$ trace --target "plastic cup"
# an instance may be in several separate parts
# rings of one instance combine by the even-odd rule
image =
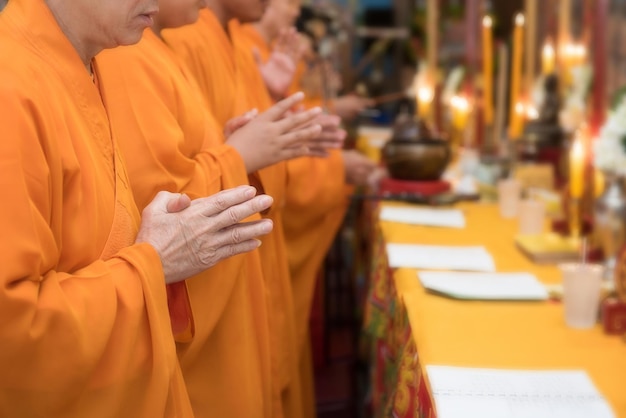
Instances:
[[[563,279],[563,297],[565,320],[566,324],[570,327],[583,329],[593,327],[597,322],[603,271],[603,266],[596,264],[567,263],[559,266],[561,270]]]
[[[543,232],[545,216],[545,205],[542,201],[531,199],[525,199],[520,202],[519,207],[519,233],[523,235],[533,235],[540,234]]]
[[[519,207],[521,189],[521,185],[518,180],[509,178],[510,179],[505,179],[499,180],[497,184],[498,192],[498,202],[501,216],[504,218],[513,218],[517,216]]]

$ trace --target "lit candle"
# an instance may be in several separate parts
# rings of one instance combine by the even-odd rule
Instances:
[[[542,75],[548,75],[553,73],[555,69],[555,52],[554,47],[551,42],[547,42],[543,47],[542,52]]]
[[[537,26],[538,18],[537,14],[538,4],[538,0],[525,0],[525,10],[524,14],[526,27],[525,28],[525,43],[524,47],[525,51],[524,60],[525,66],[523,88],[524,91],[531,91],[536,76],[537,40]]]
[[[438,33],[439,9],[438,0],[428,0],[427,3],[426,15],[427,23],[427,63],[429,70],[428,75],[434,83],[434,76],[436,73],[436,69],[438,65]]]
[[[429,115],[430,111],[431,104],[434,94],[434,92],[432,88],[425,86],[421,86],[417,88],[417,91],[418,116],[421,118],[427,119]]]
[[[484,88],[483,92],[484,110],[484,121],[487,126],[493,125],[494,112],[493,105],[493,45],[492,18],[489,16],[484,16],[482,24],[483,58],[483,70]]]
[[[450,101],[452,112],[452,124],[455,129],[459,131],[463,131],[465,130],[470,112],[470,108],[468,100],[464,97],[460,96],[453,96]]]
[[[522,68],[523,44],[524,25],[525,21],[523,14],[518,13],[515,18],[515,25],[513,37],[513,55],[511,71],[510,106],[510,123],[509,136],[513,139],[518,138],[521,134],[521,128],[516,130],[516,106],[518,103],[520,96],[520,88]]]
[[[583,194],[584,174],[585,159],[584,146],[578,134],[572,145],[569,158],[569,189],[571,198],[581,198]]]
[[[534,106],[530,105],[526,107],[526,116],[528,120],[535,120],[539,118],[539,114],[538,111]]]
[[[517,101],[515,105],[514,112],[511,119],[509,130],[509,134],[512,139],[515,139],[521,137],[523,130],[523,125],[526,113],[526,110],[524,105],[521,101]]]

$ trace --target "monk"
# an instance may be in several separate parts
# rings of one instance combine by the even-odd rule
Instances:
[[[298,344],[297,348],[304,410],[308,417],[314,416],[315,407],[311,347],[309,339],[309,322],[315,286],[324,259],[344,218],[347,207],[346,195],[351,192],[353,185],[363,185],[376,167],[374,163],[355,151],[338,151],[330,152],[329,158],[301,158],[292,160],[287,163],[288,182],[286,203],[283,214],[293,295]],[[272,0],[260,21],[241,26],[241,37],[246,48],[258,56],[257,62],[268,91],[274,98],[288,93],[277,89],[288,87],[290,83],[285,83],[288,71],[287,66],[271,64],[272,60],[281,62],[274,56],[281,55],[298,60],[297,47],[287,45],[299,40],[293,36],[292,26],[300,12],[300,0]],[[338,181],[338,173],[344,173],[345,181]],[[282,87],[274,78],[283,81]]]
[[[255,249],[259,244],[256,238],[273,228],[269,220],[239,224],[241,220],[267,208],[273,203],[269,196],[255,196],[255,188],[244,186],[192,201],[185,195],[161,192],[145,207],[141,221],[129,185],[126,169],[117,147],[118,132],[112,131],[102,92],[107,80],[99,76],[96,55],[103,49],[137,42],[158,8],[152,0],[100,2],[96,0],[11,0],[0,16],[0,56],[5,57],[0,65],[0,122],[7,140],[0,142],[0,184],[6,199],[0,210],[0,224],[3,232],[0,245],[0,417],[193,417],[177,359],[166,298],[166,285],[180,282],[215,265],[227,257]]]
[[[208,0],[208,10],[201,10],[198,23],[177,29],[164,31],[163,36],[166,42],[187,65],[198,84],[203,97],[219,123],[224,123],[234,116],[238,115],[250,108],[262,110],[269,108],[273,102],[264,88],[257,88],[263,82],[257,70],[244,74],[246,68],[234,45],[237,39],[231,39],[230,24],[238,24],[232,19],[243,13],[251,19],[259,19],[265,6],[261,0],[248,0],[233,2],[226,0]],[[260,248],[261,263],[269,292],[270,300],[269,320],[270,324],[271,369],[273,379],[273,417],[297,418],[302,416],[297,364],[296,341],[293,305],[286,250],[282,230],[282,210],[285,201],[286,165],[282,162],[261,170],[252,177],[256,185],[274,198],[274,206],[263,216],[274,221],[274,233],[266,235]],[[253,89],[249,77],[255,80]]]
[[[304,139],[319,135],[319,127],[305,124],[319,113],[319,108],[286,117],[285,112],[303,98],[301,94],[290,97],[231,133],[225,144],[221,129],[208,110],[194,81],[180,61],[160,38],[162,29],[178,27],[194,22],[198,14],[198,3],[194,0],[159,0],[160,11],[154,18],[154,24],[137,45],[104,52],[98,57],[99,71],[111,82],[104,93],[105,99],[110,102],[112,127],[128,134],[120,140],[121,153],[127,157],[131,184],[140,209],[160,189],[185,193],[193,197],[211,194],[219,190],[248,182],[247,174],[285,158],[301,155],[301,147],[292,148]],[[271,413],[271,383],[266,292],[258,251],[234,257],[195,277],[187,280],[194,331],[192,338],[179,341],[177,347],[183,373],[196,417],[269,417]],[[286,150],[275,145],[287,143]],[[211,295],[211,303],[207,303],[207,295]]]

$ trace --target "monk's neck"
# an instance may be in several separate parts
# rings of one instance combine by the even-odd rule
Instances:
[[[91,60],[104,48],[90,41],[89,31],[85,29],[85,25],[80,16],[75,16],[72,6],[65,0],[45,0],[50,10],[61,29],[72,45],[77,52],[87,71],[91,74]]]
[[[209,11],[213,13],[222,27],[227,34],[228,32],[228,22],[234,18],[224,5],[223,6],[224,1],[216,0],[205,0],[205,3]]]

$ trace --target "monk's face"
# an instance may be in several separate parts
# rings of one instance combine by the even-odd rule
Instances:
[[[121,45],[128,45],[136,43],[140,40],[144,30],[153,25],[153,18],[158,11],[158,0],[72,0],[70,5],[62,12],[71,20],[73,25],[80,25],[79,32],[82,42],[102,48],[109,48]]]
[[[300,13],[301,0],[271,0],[271,1],[262,19],[262,23],[264,27],[276,36],[279,34],[282,29],[285,29],[293,26]]]
[[[224,8],[227,12],[230,18],[234,18],[244,23],[256,22],[260,20],[264,13],[269,0],[220,0]]]
[[[159,0],[159,12],[155,18],[156,26],[161,29],[174,28],[194,23],[198,18],[199,10],[205,6],[204,0]]]

